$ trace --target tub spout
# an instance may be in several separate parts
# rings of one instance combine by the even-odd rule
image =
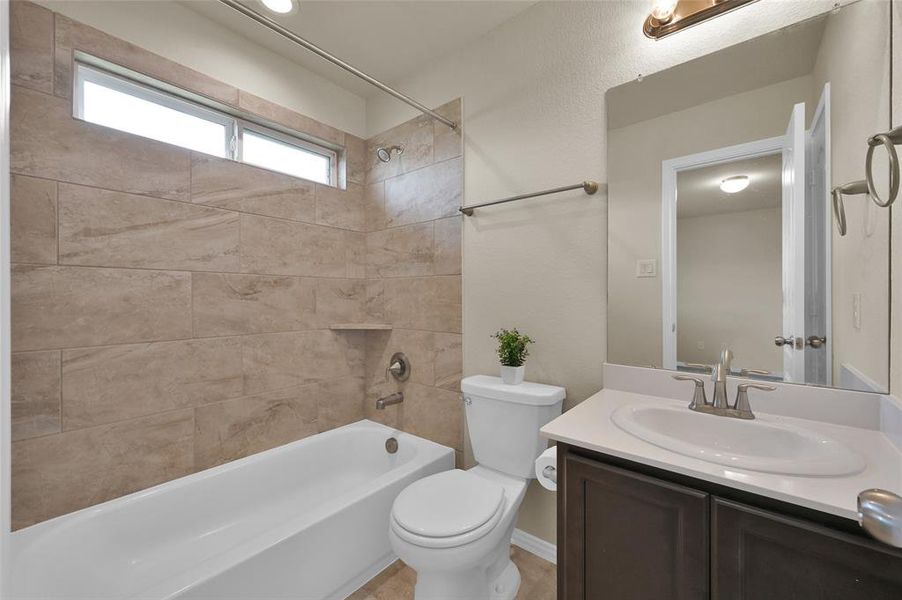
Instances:
[[[397,392],[388,396],[381,398],[376,401],[376,410],[384,410],[386,406],[402,403],[404,399],[404,396],[402,392]]]

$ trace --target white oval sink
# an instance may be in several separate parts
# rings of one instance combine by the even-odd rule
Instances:
[[[769,423],[758,420],[743,420],[699,413],[683,408],[626,405],[619,408],[610,417],[619,428],[647,442],[674,452],[718,464],[762,472],[807,476],[844,476],[861,472],[866,466],[866,461],[856,452],[836,440],[810,430],[779,423]]]

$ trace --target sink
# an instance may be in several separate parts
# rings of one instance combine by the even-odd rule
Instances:
[[[803,476],[832,477],[851,475],[865,470],[866,462],[859,454],[836,440],[819,433],[799,427],[760,420],[742,420],[694,412],[686,408],[626,405],[619,408],[610,417],[620,429],[638,438],[662,448],[708,462],[761,472]]]

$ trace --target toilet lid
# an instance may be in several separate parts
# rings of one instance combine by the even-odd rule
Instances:
[[[396,523],[411,533],[426,537],[451,537],[465,534],[485,524],[503,507],[504,494],[502,486],[462,470],[451,470],[421,479],[404,489],[395,500],[392,513]]]

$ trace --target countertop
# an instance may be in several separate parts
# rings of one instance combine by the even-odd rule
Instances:
[[[688,402],[630,392],[604,389],[541,428],[541,434],[547,438],[624,459],[846,518],[857,520],[857,494],[866,489],[879,487],[902,495],[902,454],[881,431],[756,412],[756,416],[762,421],[790,424],[827,435],[845,444],[863,456],[867,463],[865,470],[855,475],[840,477],[813,477],[791,476],[738,469],[707,462],[670,451],[644,441],[620,429],[610,418],[615,409],[627,404],[667,406],[687,408]]]

